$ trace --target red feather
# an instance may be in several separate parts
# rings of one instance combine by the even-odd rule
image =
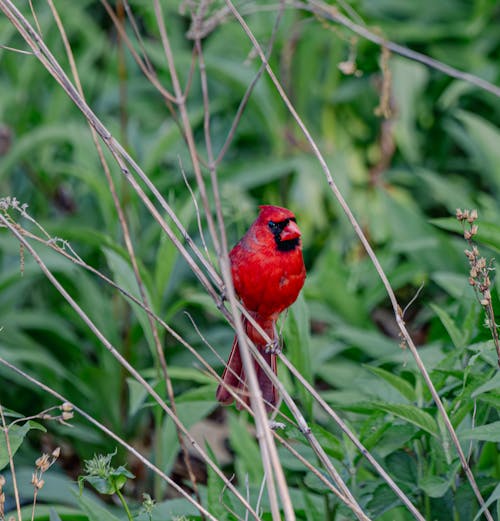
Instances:
[[[271,339],[277,341],[276,322],[279,314],[294,302],[303,286],[306,276],[300,240],[300,232],[292,212],[284,208],[266,205],[260,207],[260,214],[247,232],[229,254],[234,287],[244,306]],[[235,337],[230,355],[222,376],[225,385],[220,384],[215,395],[222,404],[230,404],[235,400],[227,388],[231,388],[248,404],[249,398],[245,374],[242,364],[237,337]],[[276,354],[266,352],[267,343],[246,318],[242,317],[245,331],[276,374]],[[277,403],[278,395],[277,390],[259,364],[255,361],[256,373],[263,397],[269,409]]]

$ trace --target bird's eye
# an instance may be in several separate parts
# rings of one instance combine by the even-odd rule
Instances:
[[[269,221],[268,225],[271,230],[276,230],[278,225],[273,221]]]

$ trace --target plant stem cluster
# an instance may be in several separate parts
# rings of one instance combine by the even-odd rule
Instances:
[[[474,241],[474,237],[477,235],[478,229],[476,222],[478,218],[478,213],[476,209],[468,210],[461,210],[459,207],[456,211],[456,218],[464,226],[464,238],[469,245],[469,249],[465,249],[464,252],[469,262],[470,267],[469,280],[469,284],[473,287],[479,302],[485,311],[486,315],[486,326],[490,329],[497,353],[499,366],[500,366],[500,345],[498,331],[498,327],[496,323],[492,304],[491,291],[491,283],[490,272],[494,270],[492,262],[481,256],[478,248]]]

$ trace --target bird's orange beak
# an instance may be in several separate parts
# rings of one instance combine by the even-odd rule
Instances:
[[[295,221],[289,221],[285,228],[283,230],[280,235],[280,240],[285,241],[295,239],[300,237],[301,235],[300,231]]]

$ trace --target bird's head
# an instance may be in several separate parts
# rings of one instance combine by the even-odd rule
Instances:
[[[295,250],[298,246],[300,249],[300,240],[301,234],[296,222],[296,218],[292,212],[285,208],[269,205],[263,205],[259,207],[260,213],[258,219],[259,226],[263,228],[263,233],[269,234],[274,240],[278,250],[283,252]]]

